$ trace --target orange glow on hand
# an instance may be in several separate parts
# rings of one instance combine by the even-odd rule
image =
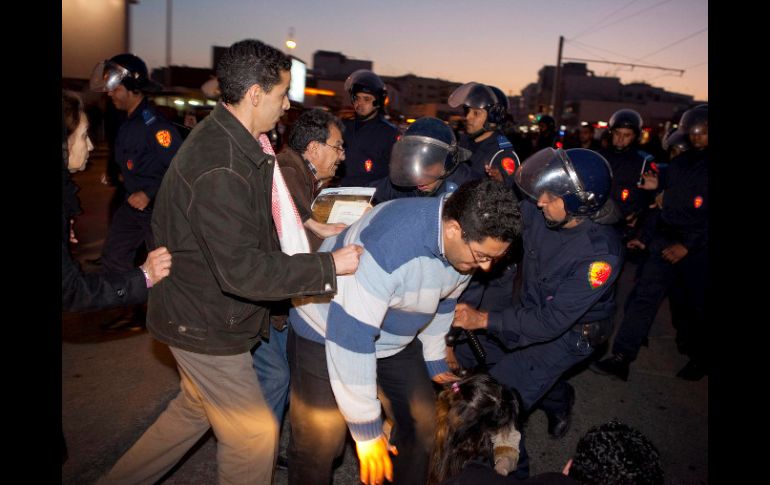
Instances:
[[[391,482],[393,479],[393,466],[388,452],[398,455],[397,447],[389,445],[385,437],[381,436],[373,440],[362,442],[356,442],[356,449],[360,464],[360,481],[367,485],[380,485],[384,483],[384,478]]]

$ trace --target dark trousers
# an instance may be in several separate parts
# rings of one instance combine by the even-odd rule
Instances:
[[[136,268],[134,260],[138,249],[144,244],[148,252],[155,249],[151,225],[151,212],[138,211],[132,207],[125,201],[117,210],[113,216],[107,237],[102,250],[102,266],[105,271],[128,271]]]
[[[672,264],[662,258],[661,253],[671,242],[659,239],[650,244],[650,253],[641,270],[639,278],[629,296],[624,309],[624,315],[613,344],[613,353],[620,354],[632,361],[636,359],[643,340],[647,337],[661,303],[669,290],[671,297],[672,321],[680,333],[678,339],[697,340],[697,353],[699,357],[703,354],[703,342],[706,328],[705,315],[705,307],[707,278],[707,251],[700,251],[686,256],[676,264]]]
[[[484,334],[478,334],[479,340],[487,354],[486,362],[489,368],[489,374],[502,384],[517,391],[521,399],[524,410],[530,411],[536,403],[548,393],[564,372],[590,356],[594,349],[582,340],[580,330],[570,329],[557,339],[548,342],[532,345],[511,351],[503,348],[496,339]],[[460,345],[455,348],[455,356],[463,368],[473,368],[477,363],[468,345]],[[554,394],[548,406],[548,412],[561,412],[555,402],[567,401]],[[564,389],[560,387],[553,392],[559,393]]]
[[[290,485],[329,484],[333,476],[333,461],[343,453],[348,426],[338,408],[330,383],[324,345],[299,337],[290,327],[287,349],[291,374],[289,415],[292,429],[288,453]],[[391,456],[394,468],[394,484],[424,484],[427,478],[430,455],[432,450],[435,424],[435,396],[422,354],[422,343],[416,338],[404,349],[395,355],[377,360],[378,396],[393,424],[390,442],[398,448],[399,456]]]

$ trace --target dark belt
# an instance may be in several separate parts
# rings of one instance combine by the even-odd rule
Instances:
[[[579,322],[573,328],[581,333],[581,341],[588,343],[592,347],[596,348],[606,342],[610,337],[612,330],[612,318],[607,318],[605,319],[589,322]]]

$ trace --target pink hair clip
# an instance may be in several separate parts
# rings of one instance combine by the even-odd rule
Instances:
[[[453,391],[454,392],[456,393],[460,391],[459,384],[458,382],[454,382],[451,387]]]

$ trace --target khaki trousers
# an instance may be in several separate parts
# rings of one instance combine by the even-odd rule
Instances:
[[[194,353],[171,347],[181,376],[180,392],[169,404],[167,408],[130,449],[121,457],[108,474],[98,483],[111,484],[153,484],[165,475],[211,426],[217,439],[218,484],[271,484],[278,443],[278,425],[263,397],[257,376],[252,366],[252,357],[249,352],[230,356],[216,356]]]

